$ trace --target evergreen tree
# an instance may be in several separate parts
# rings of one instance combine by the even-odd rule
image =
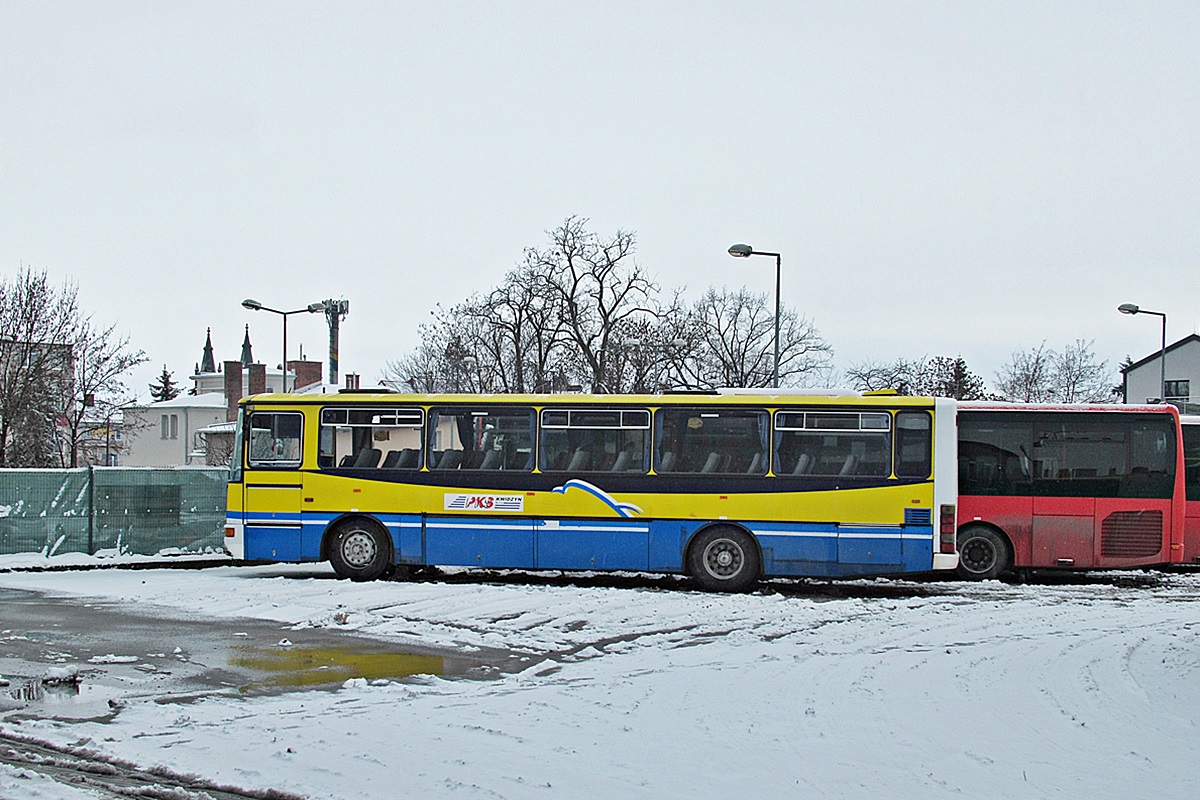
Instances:
[[[150,393],[154,401],[164,401],[176,398],[180,393],[179,386],[173,382],[173,373],[169,372],[164,364],[163,370],[157,381],[149,385]]]

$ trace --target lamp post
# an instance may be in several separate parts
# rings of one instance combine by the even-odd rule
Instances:
[[[774,362],[772,388],[779,388],[780,348],[780,294],[781,272],[781,253],[757,251],[747,244],[734,244],[727,250],[732,257],[747,258],[754,255],[771,256],[776,260],[775,313],[774,326]]]
[[[1160,393],[1159,402],[1166,403],[1165,380],[1165,359],[1166,343],[1167,315],[1163,312],[1153,311],[1142,308],[1135,304],[1125,303],[1118,307],[1119,312],[1127,315],[1148,314],[1162,317],[1162,333],[1160,355]]]
[[[281,315],[283,319],[283,360],[281,365],[282,375],[282,391],[287,392],[287,317],[299,313],[318,313],[326,310],[326,302],[320,302],[311,303],[306,308],[290,311],[283,311],[265,306],[259,301],[249,298],[242,301],[241,305],[248,310],[257,311],[266,311]]]

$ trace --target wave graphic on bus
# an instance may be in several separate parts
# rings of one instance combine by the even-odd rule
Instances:
[[[607,505],[621,517],[632,517],[643,513],[642,508],[630,503],[621,503],[598,487],[586,481],[578,479],[571,479],[564,484],[553,488],[552,493],[565,494],[571,488],[579,489],[599,499]]]

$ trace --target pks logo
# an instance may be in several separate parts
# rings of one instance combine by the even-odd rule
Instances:
[[[444,494],[444,510],[492,512],[523,512],[524,495],[461,494]]]

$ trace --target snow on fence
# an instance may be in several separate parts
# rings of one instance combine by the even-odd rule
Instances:
[[[221,552],[225,516],[227,470],[223,468],[152,468],[94,467],[74,469],[0,469],[0,555],[35,552],[47,556],[71,553],[126,555]]]

